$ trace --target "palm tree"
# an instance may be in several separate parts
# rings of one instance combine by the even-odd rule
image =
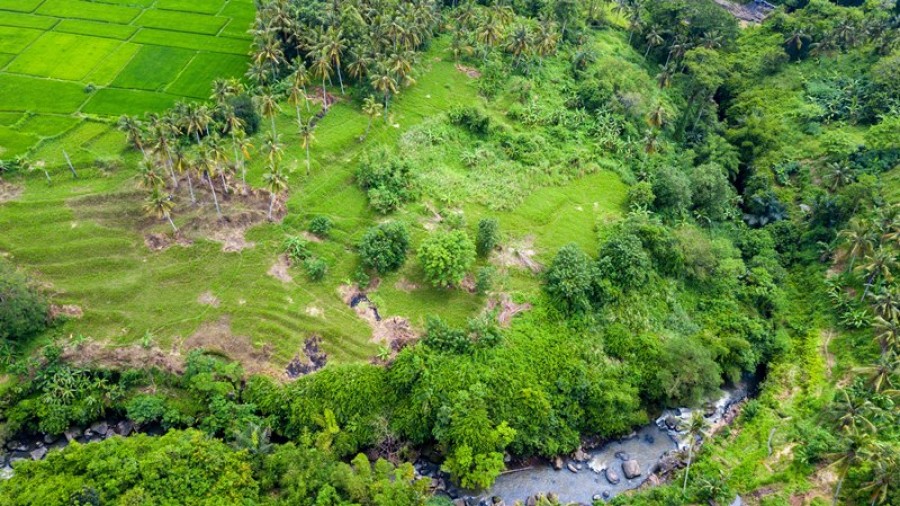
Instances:
[[[838,162],[828,164],[829,171],[828,178],[831,182],[830,191],[835,192],[840,188],[852,183],[854,179],[854,175],[851,169],[845,164]]]
[[[645,52],[644,58],[646,59],[649,54],[650,50],[655,47],[662,45],[666,40],[662,37],[662,33],[657,26],[652,26],[645,37],[647,44],[647,48]]]
[[[304,102],[308,104],[308,98],[305,91],[302,86],[299,86],[297,82],[293,81],[288,91],[288,103],[296,108],[295,110],[298,122],[302,122],[302,119],[300,111],[300,104]]]
[[[226,129],[230,133],[234,155],[234,160],[235,164],[241,163],[242,182],[246,185],[246,178],[243,160],[239,149],[238,136],[244,136],[244,122],[235,112],[234,108],[230,106],[226,106],[223,111]]]
[[[216,172],[218,175],[222,184],[224,194],[228,195],[228,188],[226,180],[226,175],[228,171],[228,158],[227,151],[221,138],[217,134],[210,136],[207,140],[208,148],[209,148],[208,152],[212,157],[213,162],[216,166]]]
[[[368,136],[374,119],[382,115],[383,105],[377,102],[373,96],[368,96],[364,101],[362,109],[368,120],[367,127],[362,140],[365,140]]]
[[[185,149],[181,144],[175,144],[172,153],[172,157],[173,169],[179,174],[185,174],[189,184],[189,191],[192,204],[196,203],[196,199],[192,182],[191,172],[193,171],[192,165],[188,159]]]
[[[876,316],[874,320],[875,339],[881,349],[882,357],[890,352],[900,352],[900,323],[896,320],[888,320],[880,316]]]
[[[350,76],[355,79],[359,80],[366,76],[373,61],[370,57],[366,55],[360,50],[356,51],[351,51],[351,61],[347,69]]]
[[[283,147],[281,143],[281,138],[280,134],[274,133],[267,133],[265,136],[262,147],[262,151],[270,164],[277,164],[282,159],[283,153]]]
[[[526,26],[521,24],[513,28],[508,37],[505,50],[513,55],[515,67],[519,67],[524,55],[530,52],[532,44],[531,37]]]
[[[346,47],[346,39],[344,39],[342,30],[336,28],[332,26],[325,32],[322,48],[323,52],[330,60],[337,72],[342,96],[344,92],[341,69],[341,57]]]
[[[174,208],[174,203],[170,195],[164,193],[158,188],[153,188],[143,207],[145,213],[154,216],[158,219],[166,219],[172,227],[174,232],[179,232],[171,216],[171,212]]]
[[[262,176],[267,190],[270,194],[270,205],[268,211],[268,218],[271,222],[273,218],[273,211],[275,202],[278,194],[286,189],[288,185],[288,180],[282,169],[280,169],[277,163],[269,162],[267,172]]]
[[[691,418],[686,427],[689,438],[687,466],[683,486],[683,493],[685,493],[693,455],[693,450],[698,437],[702,435],[706,427],[706,421],[702,414],[699,410],[695,410],[692,414]]]
[[[875,430],[875,426],[869,419],[868,415],[871,407],[871,403],[864,399],[860,399],[856,394],[852,394],[845,389],[841,389],[839,397],[835,401],[831,407],[832,417],[836,420],[839,429],[845,431],[849,430],[855,432],[871,432]]]
[[[898,260],[892,251],[882,246],[875,250],[871,255],[866,258],[866,263],[857,268],[865,272],[867,276],[865,287],[861,300],[864,300],[872,286],[881,279],[889,282],[893,280],[892,272],[896,269]]]
[[[246,190],[246,161],[250,159],[252,151],[254,147],[249,137],[243,131],[234,138],[237,145],[239,154],[238,160],[240,164],[242,180]]]
[[[138,149],[146,156],[143,144],[142,135],[143,137],[143,126],[139,120],[136,117],[128,115],[122,115],[118,121],[118,128],[126,134],[128,142],[136,149]]]
[[[859,219],[855,219],[850,222],[850,227],[840,232],[839,235],[845,242],[848,246],[848,253],[850,260],[847,271],[852,271],[854,262],[859,258],[865,258],[872,252],[874,236],[873,236],[871,224],[865,221]]]
[[[264,93],[257,96],[257,105],[262,115],[270,120],[273,134],[277,132],[276,128],[275,119],[276,116],[280,110],[280,108],[274,96],[270,93]]]
[[[808,36],[802,29],[798,28],[791,33],[784,41],[784,44],[789,47],[794,47],[796,51],[800,51],[803,47],[805,43],[809,38]]]
[[[868,377],[869,384],[871,385],[874,392],[879,393],[886,387],[890,388],[895,387],[891,378],[900,375],[900,356],[893,352],[883,352],[874,365],[856,368],[855,372],[862,374]]]
[[[222,215],[214,185],[213,180],[218,170],[218,167],[214,159],[214,155],[208,146],[205,145],[200,148],[200,157],[197,161],[197,168],[200,173],[202,178],[206,179],[212,194],[217,214],[221,219]]]
[[[667,113],[662,104],[658,104],[648,115],[647,120],[648,124],[653,127],[657,128],[661,128],[666,123],[667,117]]]
[[[144,189],[152,190],[160,188],[164,186],[164,180],[158,171],[155,162],[149,158],[143,158],[139,164],[138,170],[140,178],[140,184]]]
[[[370,82],[374,89],[382,93],[384,100],[384,106],[385,122],[387,118],[389,100],[392,94],[397,93],[398,89],[398,85],[397,80],[393,73],[383,64],[378,64],[375,71],[370,77]]]
[[[311,121],[306,123],[300,121],[298,124],[301,142],[301,146],[306,150],[306,172],[307,178],[310,174],[310,166],[311,162],[310,157],[310,146],[315,141],[314,128]]]
[[[308,98],[307,88],[306,87],[309,83],[309,74],[305,64],[300,57],[296,59],[291,76],[292,78],[292,87],[298,87],[303,91],[303,96]],[[310,107],[308,99],[306,101],[306,107],[308,113],[310,111]]]
[[[900,487],[900,453],[896,446],[881,442],[875,442],[863,450],[863,459],[870,463],[870,479],[861,485],[860,491],[870,492],[871,505],[884,504],[891,490]]]
[[[331,61],[328,56],[321,52],[315,59],[312,68],[314,75],[321,78],[322,84],[323,107],[326,111],[329,108],[326,89],[326,79],[330,80],[333,70]]]
[[[191,104],[186,107],[184,120],[185,124],[185,130],[189,136],[193,134],[198,145],[200,144],[200,133],[205,132],[208,136],[208,125],[212,121],[207,108],[203,106],[199,106],[195,104]]]
[[[838,468],[839,478],[833,496],[833,506],[838,503],[843,482],[848,472],[864,455],[864,450],[868,442],[868,434],[860,432],[850,426],[844,427],[844,436],[840,441],[842,448],[829,456],[834,459],[830,465]]]
[[[900,292],[895,288],[887,287],[883,287],[877,294],[872,294],[872,298],[874,299],[873,308],[876,315],[888,321],[896,321],[900,320]]]
[[[659,88],[662,89],[668,88],[671,84],[672,76],[672,71],[668,67],[664,67],[660,73],[656,77],[657,83]]]
[[[155,117],[151,120],[150,133],[153,151],[159,158],[163,159],[172,179],[173,187],[177,189],[178,185],[178,181],[172,166],[172,138],[177,131],[176,127],[167,120]]]

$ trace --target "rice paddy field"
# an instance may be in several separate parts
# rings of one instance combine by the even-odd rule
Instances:
[[[69,136],[84,143],[69,146],[69,156],[87,160],[103,154],[95,144],[103,144],[112,117],[163,110],[183,99],[206,99],[210,93],[210,82],[217,77],[242,76],[246,68],[250,37],[247,32],[254,17],[253,0],[0,0],[0,160],[37,152],[52,140]]]

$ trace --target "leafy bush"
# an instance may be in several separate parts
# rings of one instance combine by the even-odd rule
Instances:
[[[657,170],[652,179],[652,189],[655,196],[654,207],[660,212],[676,216],[680,215],[691,207],[691,184],[689,179],[681,170],[668,166],[663,166]]]
[[[478,255],[482,257],[487,256],[497,245],[499,241],[499,224],[497,220],[493,218],[484,218],[479,221],[476,237],[476,250]]]
[[[651,182],[647,181],[641,181],[631,186],[628,191],[627,196],[628,207],[632,210],[650,210],[655,200],[655,196],[653,192],[653,186]]]
[[[417,196],[417,186],[410,163],[390,154],[384,149],[365,154],[357,174],[357,184],[366,192],[373,209],[382,214],[387,214],[396,210],[404,203],[411,201]]]
[[[288,258],[297,264],[313,256],[310,248],[310,243],[308,240],[301,237],[287,237],[283,244],[283,249]]]
[[[400,222],[388,222],[368,229],[359,244],[359,251],[362,263],[365,268],[373,270],[381,274],[395,271],[401,267],[405,261],[410,242],[409,233],[405,225]]]
[[[426,324],[426,331],[422,342],[427,346],[438,351],[452,353],[463,354],[469,351],[472,343],[467,334],[464,330],[451,327],[438,317],[434,316],[428,316]]]
[[[475,248],[468,236],[462,231],[456,231],[435,233],[428,237],[420,246],[418,252],[418,258],[425,273],[426,278],[435,286],[449,286],[459,283],[463,278],[475,259]]]
[[[476,274],[476,293],[483,295],[490,291],[493,285],[494,269],[489,266],[479,268]]]
[[[690,175],[692,206],[695,216],[711,222],[718,222],[725,219],[728,211],[732,206],[732,199],[735,193],[722,168],[716,164],[706,164],[695,168]]]
[[[545,289],[558,308],[568,313],[583,313],[590,309],[596,295],[595,286],[596,269],[590,258],[577,245],[571,244],[560,249],[554,258],[547,272]]]
[[[317,216],[311,220],[308,229],[309,232],[321,238],[328,238],[332,225],[332,221],[327,216]]]
[[[45,329],[48,323],[48,304],[45,298],[29,283],[28,279],[5,261],[0,260],[0,340],[7,340],[20,341]]]
[[[600,247],[599,258],[597,263],[600,276],[611,281],[623,291],[640,288],[646,283],[653,269],[653,265],[639,237],[627,230],[617,229]]]
[[[327,264],[323,259],[317,258],[309,258],[304,261],[303,267],[307,277],[310,281],[317,282],[323,280],[327,272]]]
[[[452,123],[465,129],[474,134],[483,136],[490,132],[490,119],[485,112],[476,107],[470,106],[457,106],[449,111],[448,116]]]

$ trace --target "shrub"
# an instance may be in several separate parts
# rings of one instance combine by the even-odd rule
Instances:
[[[283,248],[286,255],[294,262],[301,262],[311,257],[310,244],[308,240],[300,237],[289,237],[284,241]]]
[[[24,339],[45,329],[48,322],[48,305],[46,299],[29,282],[25,276],[20,273],[11,265],[0,260],[0,340],[8,339],[16,341]]]
[[[627,199],[628,205],[631,210],[649,210],[653,204],[655,199],[655,196],[653,192],[653,185],[648,181],[641,181],[630,187],[627,194]]]
[[[426,324],[426,332],[422,342],[427,346],[438,351],[450,353],[463,354],[470,350],[472,343],[469,337],[465,331],[461,329],[451,327],[437,316],[428,316]]]
[[[624,290],[639,288],[645,284],[649,278],[649,274],[653,271],[653,265],[639,238],[629,231],[618,230],[601,245],[598,263],[600,275],[618,285]]]
[[[494,269],[491,267],[487,266],[479,269],[476,274],[476,292],[481,295],[483,295],[490,291],[493,285]]]
[[[324,278],[327,273],[327,263],[323,260],[319,258],[309,258],[303,263],[304,270],[308,279],[315,282],[320,281]]]
[[[559,250],[547,272],[545,289],[558,308],[569,313],[581,313],[589,310],[595,295],[594,283],[596,270],[587,254],[582,251],[577,245],[572,244],[563,247]]]
[[[372,153],[368,153],[364,156],[357,174],[357,183],[367,194],[371,207],[381,214],[387,214],[399,208],[403,203],[413,200],[416,195],[416,186],[410,163],[390,154],[385,150],[379,150]]]
[[[691,204],[691,191],[690,182],[687,176],[679,169],[667,166],[662,166],[655,174],[652,181],[652,190],[655,197],[654,206],[658,211],[677,216],[681,214],[689,208]]]
[[[449,111],[448,116],[450,120],[453,124],[461,127],[476,135],[485,135],[489,132],[490,126],[490,118],[481,110],[472,106],[457,106]]]
[[[127,417],[134,422],[139,425],[160,421],[166,413],[165,401],[162,397],[155,395],[139,395],[134,398],[127,404],[126,409]]]
[[[734,192],[722,168],[716,164],[706,164],[695,168],[690,177],[693,209],[696,214],[713,222],[722,221],[726,217]]]
[[[260,122],[260,117],[250,95],[245,93],[231,98],[230,103],[234,110],[235,115],[242,120],[244,130],[247,135],[253,135],[258,131]]]
[[[449,286],[460,282],[463,278],[475,259],[475,248],[468,236],[462,231],[458,231],[436,233],[427,238],[421,245],[418,251],[418,257],[427,278],[434,286]]]
[[[321,238],[328,238],[332,226],[332,222],[327,216],[317,216],[311,220],[308,229],[309,232]]]
[[[478,255],[483,257],[488,255],[497,245],[499,241],[499,225],[497,220],[492,218],[484,218],[479,221],[476,239],[476,250]]]
[[[399,222],[389,222],[370,228],[365,234],[360,242],[359,249],[363,266],[382,274],[395,271],[401,267],[405,261],[410,242],[408,230],[404,224]]]

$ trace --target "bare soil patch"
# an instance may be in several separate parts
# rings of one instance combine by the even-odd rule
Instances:
[[[419,289],[420,287],[419,285],[405,278],[401,278],[395,283],[394,287],[399,290],[405,292],[411,292]]]
[[[83,311],[81,307],[77,305],[61,305],[51,304],[49,314],[51,319],[55,320],[59,318],[65,318],[80,319],[83,315]]]
[[[420,335],[413,328],[409,320],[405,318],[397,316],[382,318],[376,306],[369,300],[364,291],[360,290],[357,286],[344,284],[337,289],[341,299],[355,311],[358,317],[367,322],[372,329],[372,341],[388,347],[392,352],[396,352],[415,341]]]
[[[79,365],[100,366],[115,369],[120,369],[137,367],[148,368],[156,368],[174,374],[181,374],[184,370],[184,360],[181,354],[174,348],[168,351],[162,349],[158,347],[142,347],[137,345],[121,346],[115,346],[108,343],[92,341],[73,346],[66,346],[63,351],[62,358],[67,361]]]
[[[543,270],[543,266],[533,258],[536,254],[534,247],[534,237],[530,235],[516,242],[501,246],[499,252],[494,256],[494,261],[502,267],[511,267],[528,270],[535,274],[539,273]]]
[[[471,294],[477,293],[477,285],[476,281],[475,276],[471,274],[467,274],[460,282],[460,288],[461,288]]]
[[[197,302],[200,304],[210,306],[216,308],[220,307],[220,301],[211,291],[207,291],[198,296]]]
[[[0,180],[0,204],[1,204],[15,200],[19,198],[23,192],[23,187],[7,182]]]
[[[471,78],[481,78],[481,72],[474,68],[465,66],[460,64],[456,64],[456,69]]]
[[[285,283],[289,283],[293,282],[293,279],[289,272],[290,262],[289,258],[283,254],[277,258],[277,260],[270,268],[267,273],[271,276]]]
[[[513,317],[518,314],[531,309],[532,305],[530,303],[518,304],[512,301],[511,295],[504,293],[497,297],[491,299],[488,303],[487,307],[488,311],[498,311],[497,316],[498,324],[502,327],[508,327],[511,323]]]
[[[203,323],[198,330],[184,341],[180,348],[185,353],[194,349],[202,349],[213,353],[220,354],[232,360],[240,362],[248,374],[265,374],[270,376],[277,377],[281,374],[270,362],[272,347],[268,344],[258,347],[254,346],[248,337],[242,336],[235,336],[231,330],[230,321],[227,317],[223,317],[216,321]]]

